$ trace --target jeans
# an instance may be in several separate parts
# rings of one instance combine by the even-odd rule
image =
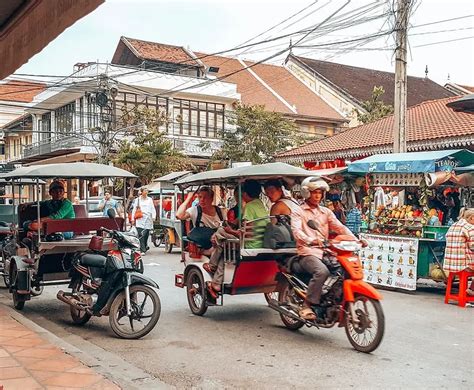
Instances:
[[[309,303],[314,304],[319,304],[322,293],[322,288],[324,283],[329,275],[329,271],[327,267],[321,260],[321,259],[315,256],[305,256],[300,259],[299,263],[303,269],[307,272],[312,274],[312,277],[308,285],[307,297],[306,299]]]
[[[146,229],[137,227],[137,230],[140,242],[140,251],[144,253],[148,250],[148,241],[150,230],[151,229]]]

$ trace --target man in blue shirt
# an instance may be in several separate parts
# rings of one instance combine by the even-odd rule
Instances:
[[[118,203],[117,200],[113,199],[110,192],[109,191],[105,191],[104,195],[104,199],[99,203],[98,208],[99,210],[103,212],[103,216],[108,216],[107,211],[112,208],[113,209],[117,212],[118,212],[117,207]]]

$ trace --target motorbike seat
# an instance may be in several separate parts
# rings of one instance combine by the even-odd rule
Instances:
[[[106,257],[105,257],[101,255],[93,254],[86,254],[81,257],[80,262],[81,265],[85,266],[101,268],[104,268],[106,264]]]

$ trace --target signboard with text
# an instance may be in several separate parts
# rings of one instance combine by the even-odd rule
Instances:
[[[360,234],[361,238],[366,240],[370,244],[361,250],[359,255],[364,271],[364,280],[372,284],[408,290],[416,290],[417,261],[418,253],[418,240],[410,237],[392,236],[369,234]]]

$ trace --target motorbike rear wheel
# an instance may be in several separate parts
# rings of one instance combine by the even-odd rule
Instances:
[[[380,302],[362,295],[356,295],[354,303],[354,310],[357,316],[358,323],[354,323],[346,314],[345,325],[346,334],[350,342],[355,349],[360,352],[369,353],[375,350],[381,342],[384,334],[384,329],[385,323],[383,310]],[[369,305],[373,309],[369,311]],[[345,310],[349,310],[347,306]]]
[[[294,293],[292,288],[289,283],[285,281],[285,282],[281,284],[278,288],[278,302],[281,304],[286,304],[290,303],[290,298],[291,300]],[[288,329],[293,330],[297,330],[304,326],[304,321],[299,321],[295,319],[280,313],[280,317],[283,323]]]
[[[207,295],[206,286],[204,282],[204,279],[200,270],[194,268],[189,271],[186,280],[187,298],[190,309],[193,314],[200,316],[204,315],[206,312],[208,307],[207,302]]]
[[[161,305],[159,297],[154,289],[145,285],[133,285],[129,287],[130,295],[130,303],[132,307],[132,314],[128,315],[126,309],[125,290],[122,290],[114,299],[111,306],[109,316],[109,322],[111,327],[115,334],[121,338],[128,339],[137,339],[142,337],[149,333],[155,326],[159,319],[161,311]],[[149,298],[153,306],[153,310],[146,310],[145,304]],[[140,330],[136,330],[135,326],[144,324],[144,320],[150,319]],[[128,319],[129,327],[123,321]]]

